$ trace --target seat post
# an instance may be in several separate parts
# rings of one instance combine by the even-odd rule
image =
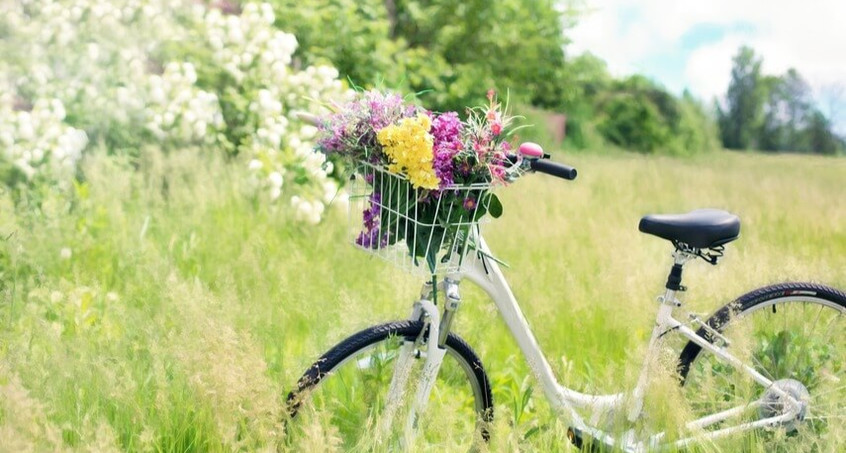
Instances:
[[[684,291],[685,287],[681,285],[682,279],[683,264],[674,263],[669,274],[665,287],[668,289],[676,291]]]
[[[670,271],[665,287],[666,289],[674,291],[684,291],[687,289],[682,284],[683,266],[689,261],[696,258],[696,254],[689,251],[685,248],[677,246],[673,253],[674,263]]]
[[[688,289],[683,285],[681,284],[682,278],[682,271],[684,266],[687,262],[696,258],[699,250],[691,249],[684,244],[676,244],[676,249],[673,253],[673,266],[670,270],[670,273],[667,277],[667,283],[664,287],[672,291],[684,291]]]
[[[641,416],[643,405],[643,399],[650,368],[655,357],[656,343],[660,342],[663,336],[679,323],[672,318],[672,311],[682,305],[676,297],[677,292],[685,291],[685,287],[681,285],[683,265],[697,256],[685,244],[677,243],[673,254],[674,262],[666,283],[666,290],[663,296],[658,296],[659,307],[643,367],[639,376],[637,385],[632,394],[632,401],[628,414],[629,421],[634,422]]]

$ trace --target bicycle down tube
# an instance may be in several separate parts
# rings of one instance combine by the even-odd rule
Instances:
[[[493,301],[528,363],[535,377],[540,383],[546,397],[557,413],[569,416],[577,428],[584,430],[598,438],[607,438],[606,434],[593,428],[582,419],[576,408],[590,408],[597,411],[604,411],[621,406],[624,401],[624,393],[605,395],[589,395],[565,387],[559,384],[512,292],[496,260],[489,259],[491,252],[481,235],[476,235],[478,253],[470,254],[466,257],[462,274],[451,276],[455,279],[466,278],[484,290]]]

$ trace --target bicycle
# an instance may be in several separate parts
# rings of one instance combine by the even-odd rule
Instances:
[[[480,358],[465,341],[450,329],[462,301],[458,287],[466,279],[480,287],[493,301],[554,411],[569,422],[568,438],[578,446],[585,440],[633,453],[659,448],[684,448],[703,439],[712,440],[763,428],[778,429],[791,435],[825,436],[830,425],[838,426],[846,413],[842,327],[846,306],[846,293],[820,284],[791,282],[767,286],[748,292],[704,319],[692,314],[684,321],[675,316],[683,308],[678,296],[687,289],[682,283],[684,264],[700,258],[716,266],[729,243],[740,237],[740,218],[723,210],[705,209],[677,215],[647,215],[640,220],[639,231],[670,241],[674,248],[672,264],[659,305],[648,348],[635,388],[628,392],[599,395],[583,394],[559,383],[532,332],[499,265],[485,241],[475,217],[460,225],[459,239],[427,274],[431,276],[424,284],[408,319],[369,327],[340,342],[309,367],[287,398],[290,417],[299,416],[307,406],[330,420],[349,448],[369,449],[387,445],[409,446],[419,432],[431,433],[434,442],[451,437],[456,428],[477,443],[489,440],[493,411],[491,383]],[[616,433],[602,427],[608,420],[621,418],[632,427],[644,416],[644,394],[650,378],[650,362],[670,333],[686,341],[677,358],[677,376],[696,419],[684,424],[683,434],[673,437],[665,433],[643,434],[632,428]],[[535,144],[523,144],[519,154],[509,157],[516,171],[544,173],[568,180],[576,179],[576,169],[553,161]],[[404,251],[376,245],[376,254],[410,270],[422,267]],[[404,229],[417,220],[411,213],[389,212],[403,218]],[[428,408],[448,417],[433,416],[421,421]],[[403,429],[393,429],[397,420],[403,421]],[[390,184],[391,174],[378,175]],[[445,420],[458,426],[439,426]],[[471,186],[460,190],[480,190]],[[359,417],[350,413],[361,409]]]

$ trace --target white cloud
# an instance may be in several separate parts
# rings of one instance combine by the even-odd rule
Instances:
[[[730,73],[732,64],[731,57],[742,43],[742,39],[735,37],[729,37],[715,44],[704,46],[692,51],[686,62],[684,78],[690,91],[706,101],[725,93],[730,80]]]
[[[680,39],[697,25],[726,26],[727,34],[717,41],[704,43],[683,56],[686,60],[681,77],[688,88],[700,98],[709,99],[725,92],[730,78],[731,60],[740,45],[750,45],[764,61],[763,70],[769,74],[779,74],[791,67],[796,68],[816,90],[826,85],[846,84],[846,27],[841,24],[846,15],[846,2],[839,0],[812,0],[801,2],[782,0],[720,0],[698,1],[662,0],[627,1],[623,0],[588,0],[588,8],[592,11],[582,17],[577,27],[567,34],[572,39],[571,52],[590,51],[607,61],[611,72],[616,75],[628,74],[643,68],[643,59],[677,51]],[[737,24],[745,24],[741,31],[735,30]]]

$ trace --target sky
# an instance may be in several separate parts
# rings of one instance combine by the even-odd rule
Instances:
[[[714,97],[723,97],[729,84],[732,59],[741,45],[749,45],[763,61],[762,70],[764,74],[779,75],[793,66],[811,86],[820,109],[835,121],[839,133],[846,133],[846,0],[584,0],[586,11],[579,18],[578,25],[567,33],[572,42],[567,48],[569,55],[589,51],[605,60],[611,73],[617,76],[639,73],[646,75],[678,94],[686,89],[709,104]]]

